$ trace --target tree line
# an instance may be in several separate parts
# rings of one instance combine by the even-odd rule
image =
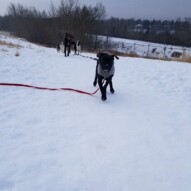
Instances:
[[[72,34],[76,40],[80,40],[88,50],[94,42],[94,32],[96,29],[96,25],[97,21],[103,19],[105,15],[105,7],[100,3],[96,4],[96,6],[87,6],[85,5],[81,6],[77,0],[61,0],[59,6],[55,7],[52,3],[50,6],[50,10],[46,12],[44,11],[39,11],[33,7],[28,8],[20,4],[15,4],[11,3],[8,7],[6,16],[0,17],[0,30],[4,30],[9,31],[32,42],[43,44],[49,46],[57,46],[58,42],[63,41],[66,33]]]
[[[184,46],[191,47],[191,18],[186,18],[182,20],[180,18],[176,20],[167,20],[161,21],[162,20],[157,20],[125,19],[113,18],[115,17],[105,20],[99,21],[100,28],[104,29],[98,34],[109,36],[132,39],[140,40],[159,43]]]
[[[113,17],[108,19],[105,18],[106,14],[106,10],[103,4],[99,3],[94,6],[80,5],[79,0],[60,0],[60,4],[56,7],[52,2],[49,11],[39,11],[33,7],[26,7],[20,4],[14,4],[12,3],[8,6],[6,15],[0,17],[0,30],[5,30],[13,33],[32,42],[43,44],[49,46],[56,46],[58,42],[63,41],[65,33],[71,33],[75,38],[75,40],[79,40],[83,43],[83,47],[87,49],[95,49],[100,48],[101,44],[103,44],[97,36],[100,35],[123,38],[141,40],[145,41],[184,46],[191,47],[191,18],[180,19],[168,21],[168,20],[163,21],[159,20],[123,19]]]

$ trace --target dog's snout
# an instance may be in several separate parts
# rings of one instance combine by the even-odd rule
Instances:
[[[103,66],[103,70],[105,71],[109,71],[110,69],[110,64],[109,63],[105,63]]]

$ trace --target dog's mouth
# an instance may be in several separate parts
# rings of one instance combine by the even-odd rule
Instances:
[[[110,71],[111,67],[111,65],[107,63],[105,65],[104,63],[102,69],[106,72]]]
[[[110,70],[108,69],[102,69],[106,72],[108,72]]]

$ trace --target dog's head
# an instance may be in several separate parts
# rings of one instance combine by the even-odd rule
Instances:
[[[106,72],[110,71],[114,63],[114,58],[119,59],[116,55],[111,55],[107,53],[98,53],[97,56],[99,58],[98,60],[100,65],[102,69]]]

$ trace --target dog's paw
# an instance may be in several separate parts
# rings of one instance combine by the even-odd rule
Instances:
[[[107,99],[106,95],[102,95],[101,99],[102,101],[106,101]]]
[[[95,80],[93,83],[93,86],[96,86],[97,84],[97,82]]]
[[[113,95],[115,91],[114,90],[114,89],[110,89],[110,91]]]

